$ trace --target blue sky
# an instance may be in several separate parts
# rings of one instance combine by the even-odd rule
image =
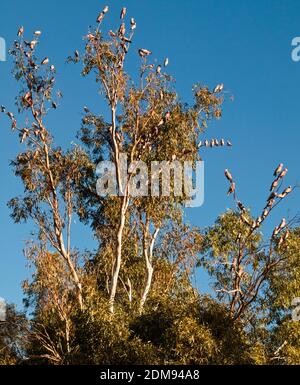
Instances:
[[[224,106],[223,118],[209,126],[206,137],[229,138],[235,145],[231,148],[203,150],[202,155],[205,162],[205,204],[201,207],[186,210],[186,219],[195,225],[207,226],[213,223],[217,216],[231,206],[232,202],[226,195],[228,186],[223,176],[224,168],[229,168],[237,181],[240,198],[258,214],[263,207],[274,169],[279,162],[284,162],[289,169],[286,183],[294,185],[300,182],[300,154],[299,150],[300,136],[298,113],[299,109],[300,63],[291,61],[291,40],[300,34],[300,2],[296,0],[184,0],[121,0],[103,2],[92,0],[70,2],[54,0],[50,2],[34,0],[1,0],[0,25],[0,34],[10,46],[15,38],[18,26],[23,24],[28,34],[39,28],[43,33],[39,50],[41,57],[47,55],[58,69],[57,85],[65,95],[59,109],[51,114],[49,121],[58,145],[69,146],[80,126],[82,107],[87,104],[92,110],[105,113],[105,106],[90,79],[82,79],[79,75],[80,67],[65,65],[65,59],[76,49],[83,50],[82,37],[105,4],[111,7],[105,23],[116,27],[121,6],[127,6],[128,16],[136,18],[137,28],[128,68],[130,72],[136,70],[138,61],[135,51],[141,47],[153,50],[153,58],[160,62],[167,56],[170,61],[168,71],[177,79],[177,89],[182,99],[191,101],[191,87],[196,81],[212,87],[222,81],[227,91],[234,95],[234,102],[228,100]],[[0,174],[1,178],[0,199],[0,296],[21,306],[22,298],[21,281],[27,277],[26,262],[22,252],[26,239],[30,238],[31,225],[16,225],[12,223],[6,204],[11,197],[22,193],[22,187],[10,169],[9,163],[21,148],[15,135],[10,131],[5,117],[0,116],[1,141],[0,146]],[[0,63],[0,102],[14,111],[14,99],[17,89],[17,85],[11,75],[11,60]],[[290,217],[299,212],[300,190],[297,189],[276,212],[264,227],[268,233],[282,216]],[[95,244],[90,231],[77,224],[73,238],[74,244],[81,248],[89,248]],[[197,274],[197,283],[201,290],[207,290],[207,279],[201,274]]]

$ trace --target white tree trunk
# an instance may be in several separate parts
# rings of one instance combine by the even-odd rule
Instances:
[[[144,312],[143,311],[143,308],[148,296],[151,287],[154,269],[152,264],[153,256],[153,250],[155,241],[159,232],[159,228],[157,228],[151,238],[149,249],[145,238],[144,241],[144,255],[146,263],[147,275],[146,282],[141,299],[140,304],[140,313]],[[144,235],[144,239],[147,235],[149,232],[147,227]],[[146,225],[147,226],[150,224]]]

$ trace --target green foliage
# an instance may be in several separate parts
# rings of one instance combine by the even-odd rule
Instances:
[[[17,312],[13,305],[6,305],[6,316],[4,321],[0,320],[0,365],[14,365],[18,364],[23,360],[26,355],[27,342],[26,337],[28,333],[28,323],[26,319],[24,314]]]

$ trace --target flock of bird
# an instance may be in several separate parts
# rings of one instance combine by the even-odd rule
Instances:
[[[282,200],[289,194],[293,191],[292,186],[289,186],[280,193],[277,192],[280,186],[279,184],[287,174],[288,170],[281,162],[275,170],[273,175],[275,178],[270,188],[271,192],[267,200],[267,203],[263,210],[262,214],[257,219],[252,222],[246,215],[247,210],[241,201],[237,201],[237,205],[241,213],[241,220],[250,227],[253,231],[258,228],[259,228],[262,223],[268,216],[270,212],[274,207],[277,199]],[[236,188],[236,184],[233,179],[232,175],[227,168],[224,173],[226,178],[230,183],[230,186],[227,195],[235,194],[233,195],[236,200],[236,196],[235,192]],[[285,218],[283,218],[278,226],[276,226],[272,234],[272,240],[287,227],[287,222]],[[289,236],[289,229],[280,237],[278,244],[280,246]],[[239,234],[239,238],[242,236]]]
[[[267,200],[267,203],[263,210],[262,214],[252,223],[246,215],[246,207],[239,201],[236,202],[241,213],[241,220],[248,225],[254,230],[259,227],[261,223],[265,220],[274,206],[277,199],[283,199],[293,191],[292,187],[290,186],[280,193],[277,192],[283,179],[286,175],[288,171],[281,162],[273,173],[275,178],[272,183],[270,189],[271,193]],[[121,24],[116,35],[113,31],[109,31],[110,36],[114,37],[118,36],[122,41],[124,51],[127,53],[128,48],[124,43],[131,43],[131,38],[125,37],[126,29],[124,19],[127,11],[126,7],[123,7],[120,14]],[[231,147],[232,143],[223,139],[213,139],[198,142],[198,148],[205,147],[221,147],[226,146]],[[236,184],[233,179],[232,175],[227,168],[224,173],[226,178],[230,182],[230,186],[227,195],[233,194],[236,200]],[[24,44],[33,51],[38,42],[38,38],[42,32],[40,31],[34,31],[35,38],[31,41],[24,41]],[[287,227],[287,223],[284,217],[278,226],[273,230],[272,238],[276,237],[281,231]],[[6,108],[2,105],[0,108],[1,113],[6,113],[12,122],[12,128],[16,128],[16,120],[12,112],[6,112]],[[138,53],[141,58],[146,58],[153,53],[149,50],[144,48],[139,48]],[[100,24],[103,20],[105,15],[109,10],[109,6],[105,6],[98,16],[96,21]],[[157,125],[158,128],[171,119],[171,113],[167,112]],[[27,92],[23,98],[24,102],[28,104],[32,103],[32,99],[31,92]],[[225,84],[221,83],[214,88],[213,93],[218,93],[222,92]],[[136,27],[136,22],[134,18],[130,18],[130,28],[132,32]],[[288,229],[279,241],[279,245],[287,239],[289,235]],[[49,58],[45,57],[39,64],[43,66],[49,64]],[[24,27],[20,26],[17,34],[20,38],[24,33]],[[90,33],[86,36],[90,40],[96,39],[94,34]],[[156,68],[156,73],[160,75],[162,66],[159,64]],[[164,68],[170,63],[167,57],[164,62]],[[76,49],[74,58],[79,59],[79,53]],[[50,71],[54,73],[56,68],[51,64]],[[54,101],[51,106],[56,109],[57,105]],[[26,53],[29,57],[31,53]],[[36,69],[39,66],[35,65]]]
[[[221,147],[225,146],[232,147],[232,144],[228,139],[225,143],[225,140],[223,138],[219,140],[217,139],[206,140],[202,142],[202,141],[199,142],[198,147],[198,148],[203,147]]]
[[[131,38],[125,37],[126,29],[124,19],[127,12],[127,8],[123,7],[120,14],[121,24],[118,30],[117,34],[113,31],[109,31],[109,35],[114,38],[117,36],[123,41],[123,48],[126,54],[128,51],[128,47],[124,43],[131,43]],[[105,15],[109,10],[109,6],[105,6],[98,16],[96,22],[100,24],[103,20]],[[138,53],[140,57],[145,58],[152,54],[152,51],[143,48],[138,49]],[[131,31],[135,30],[137,25],[135,19],[131,17],[130,22],[130,29]],[[90,40],[95,39],[95,34],[89,33],[86,37]],[[166,67],[170,61],[166,58],[164,62],[164,66]],[[158,65],[156,72],[160,73],[161,69],[161,65]]]
[[[38,42],[38,40],[36,40],[40,35],[41,37],[42,32],[38,30],[34,32],[35,39],[31,41],[24,40],[24,45],[28,47],[33,51],[36,46]],[[24,32],[24,27],[22,26],[18,29],[17,36],[19,37],[23,36]],[[42,65],[43,66],[48,64],[49,63],[49,59],[50,58],[46,57],[41,61],[40,65]],[[31,53],[29,52],[25,52],[25,56],[28,58],[32,57],[31,56]],[[52,65],[51,65],[50,69],[53,73],[55,71],[55,67]],[[34,64],[34,69],[38,69],[38,65],[35,64],[35,63],[31,63]],[[20,43],[16,42],[15,43],[16,48],[18,48]]]
[[[232,144],[228,139],[225,143],[225,139],[212,139],[210,140],[200,141],[197,148],[204,147],[222,147],[226,145],[231,148]],[[123,7],[120,14],[120,18],[122,22],[120,26],[117,34],[123,42],[131,43],[131,39],[127,38],[125,35],[126,30],[124,20],[127,11],[126,7]],[[97,18],[97,23],[101,23],[103,21],[105,14],[109,11],[109,7],[105,6],[99,14]],[[152,54],[150,50],[143,48],[138,49],[138,53],[141,58],[145,58]],[[170,119],[170,114],[168,111],[158,124],[157,127],[159,127],[163,124]],[[223,91],[224,87],[223,83],[216,85],[213,91],[215,93],[219,93]],[[36,39],[29,42],[24,42],[33,50],[37,43]],[[134,18],[131,18],[130,23],[132,32],[136,27],[136,23]],[[39,63],[43,66],[49,64],[49,59],[50,58],[46,57]],[[20,37],[24,34],[24,30],[23,26],[18,29],[18,36]],[[156,73],[159,74],[161,73],[162,66],[159,64],[156,68]],[[87,35],[88,40],[92,40],[96,37],[91,33]],[[168,66],[169,62],[169,58],[166,58],[163,63],[164,67]],[[33,34],[37,37],[41,36],[41,31],[37,31]],[[79,53],[76,49],[75,54],[75,59],[79,59]],[[54,102],[52,102],[52,106],[55,110],[57,108],[57,104]],[[55,72],[55,68],[52,64],[49,71]],[[113,32],[109,30],[109,34],[114,37],[117,35]],[[25,102],[30,102],[30,97],[26,98],[25,95]]]

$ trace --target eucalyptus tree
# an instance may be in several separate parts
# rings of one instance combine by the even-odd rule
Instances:
[[[115,31],[105,29],[103,25],[109,8],[105,7],[98,18],[96,28],[90,29],[86,37],[85,51],[82,56],[76,55],[68,61],[78,62],[82,58],[84,76],[93,75],[106,102],[107,111],[96,114],[85,108],[86,114],[83,119],[83,124],[80,136],[83,142],[89,147],[94,161],[107,160],[114,162],[116,181],[115,196],[107,198],[107,202],[99,201],[98,206],[99,210],[90,208],[91,199],[88,195],[84,217],[92,219],[93,224],[110,249],[111,263],[109,282],[109,309],[113,312],[121,270],[124,263],[124,247],[130,233],[128,229],[132,223],[138,223],[141,230],[142,239],[141,248],[147,274],[140,297],[141,312],[150,289],[153,275],[153,252],[158,235],[162,233],[162,228],[168,220],[172,221],[181,214],[185,199],[184,193],[167,197],[157,196],[134,196],[133,191],[138,189],[137,185],[145,187],[145,183],[141,179],[141,160],[150,171],[152,161],[171,163],[175,160],[179,162],[199,160],[200,138],[207,126],[208,119],[220,118],[223,99],[223,86],[210,90],[197,84],[193,89],[194,105],[189,105],[181,101],[175,89],[174,80],[166,73],[168,60],[160,60],[165,64],[154,64],[152,51],[145,48],[134,47],[134,34],[138,23],[132,18],[127,24],[125,14],[121,19],[121,23]],[[134,73],[130,76],[127,70],[127,59],[131,51],[140,61],[138,73]],[[148,195],[153,186],[152,180],[146,180],[146,190]],[[124,166],[124,154],[131,166]],[[174,185],[170,188],[174,194]],[[126,282],[131,286],[127,276]],[[108,227],[110,231],[111,237],[107,232]]]
[[[203,237],[201,264],[207,268],[209,272],[214,278],[215,288],[219,299],[227,304],[229,312],[234,320],[244,320],[246,324],[258,315],[255,309],[263,295],[272,273],[276,271],[285,259],[284,252],[288,247],[288,241],[294,218],[288,221],[283,217],[270,236],[263,237],[262,227],[266,219],[270,217],[272,212],[294,190],[291,186],[283,188],[284,179],[286,172],[282,173],[282,169],[275,171],[276,185],[272,181],[271,191],[268,195],[265,206],[257,216],[253,215],[239,199],[234,178],[229,171],[225,169],[225,176],[230,184],[228,195],[233,195],[236,209],[227,211],[218,218],[215,225],[204,231]]]
[[[22,181],[24,188],[24,194],[10,200],[9,206],[12,210],[12,218],[16,222],[32,220],[36,226],[38,233],[38,241],[57,252],[70,275],[70,282],[80,310],[84,307],[83,299],[80,267],[77,260],[77,253],[72,249],[71,240],[71,227],[75,204],[75,186],[80,178],[84,178],[84,174],[89,167],[89,160],[78,147],[65,152],[59,147],[55,145],[51,131],[47,126],[47,116],[56,110],[62,94],[58,89],[55,93],[55,68],[48,58],[39,59],[36,52],[40,41],[41,32],[37,30],[29,41],[24,38],[24,27],[18,31],[18,38],[10,52],[14,60],[14,75],[20,86],[20,91],[16,99],[17,113],[9,111],[6,113],[11,122],[11,127],[18,135],[20,141],[25,148],[12,163],[15,173]]]

